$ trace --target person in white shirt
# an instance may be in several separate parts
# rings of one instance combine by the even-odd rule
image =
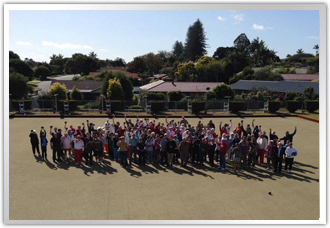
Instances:
[[[64,153],[65,159],[69,158],[70,160],[71,158],[71,152],[72,142],[72,138],[67,134],[69,133],[65,132],[61,139],[61,146]]]
[[[264,163],[264,158],[265,150],[267,146],[267,139],[263,136],[265,135],[259,135],[258,140],[257,138],[257,142],[259,145],[259,154],[257,156],[259,155],[260,158],[259,163],[261,165],[265,164]]]
[[[84,142],[81,140],[80,135],[77,135],[75,140],[74,141],[74,159],[76,164],[81,164],[82,160],[82,153],[84,150]]]
[[[285,166],[284,170],[287,170],[288,165],[289,166],[289,170],[287,171],[291,172],[292,168],[292,166],[294,158],[298,153],[296,149],[292,147],[293,143],[291,141],[288,145],[288,146],[285,151]]]

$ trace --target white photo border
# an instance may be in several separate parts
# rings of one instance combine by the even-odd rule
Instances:
[[[3,159],[3,208],[4,212],[3,217],[4,224],[84,224],[82,225],[91,224],[326,224],[326,173],[326,151],[327,147],[326,134],[327,124],[326,126],[327,96],[326,88],[327,82],[327,6],[325,3],[245,3],[156,3],[122,3],[100,4],[21,4],[4,4],[4,38],[3,55],[4,59],[3,76],[3,97],[4,101],[3,116],[3,148],[4,152]],[[9,71],[9,56],[5,53],[9,53],[9,10],[319,10],[320,40],[320,49],[319,54],[320,58],[319,83],[319,163],[319,208],[320,216],[319,220],[178,220],[95,220],[10,220],[9,217],[9,121],[9,77],[7,76]]]

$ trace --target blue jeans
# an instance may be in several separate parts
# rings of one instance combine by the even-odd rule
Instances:
[[[220,167],[222,168],[226,168],[225,159],[225,157],[226,153],[221,153],[220,151],[219,155],[220,153]]]

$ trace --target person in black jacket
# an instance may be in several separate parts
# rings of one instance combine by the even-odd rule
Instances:
[[[206,154],[209,149],[208,138],[206,137],[205,136],[202,140],[202,141],[199,147],[199,155],[198,153],[199,160],[199,164],[202,165],[203,165],[204,159],[204,158]]]
[[[270,130],[269,135],[269,139],[272,140],[278,140],[278,136],[277,136],[275,131],[272,131],[271,127],[269,130]]]
[[[282,167],[282,163],[285,152],[285,148],[281,142],[278,142],[278,145],[275,151],[274,156],[274,172],[278,172],[281,173]]]
[[[97,163],[101,163],[103,159],[103,145],[102,141],[101,141],[99,136],[96,134],[94,134],[94,140],[92,144],[93,151],[94,153],[95,158],[96,156],[96,161]]]
[[[167,158],[168,166],[173,166],[173,158],[175,151],[176,153],[177,146],[176,141],[175,143],[174,137],[170,137],[172,138],[167,142],[167,153],[168,151],[167,155],[168,159]]]
[[[293,133],[291,134],[290,135],[288,131],[286,131],[286,135],[284,137],[280,138],[280,140],[284,140],[284,143],[286,143],[288,139],[290,142],[293,142],[293,137],[296,133],[297,129],[295,126],[295,129]]]
[[[52,133],[52,139],[50,140],[51,148],[53,151],[53,161],[54,163],[58,160],[59,163],[61,161],[60,156],[61,158],[61,143],[60,138],[59,138],[57,133]],[[57,156],[57,159],[56,158]]]
[[[141,164],[145,165],[146,157],[146,148],[145,143],[143,139],[144,138],[139,138],[139,141],[137,145],[137,149],[139,158],[139,165],[143,165]]]
[[[86,132],[86,138],[84,138],[84,142],[85,148],[84,153],[85,163],[87,166],[89,162],[89,165],[93,165],[93,140],[88,132],[87,134]]]
[[[35,130],[31,130],[31,132],[29,136],[30,137],[30,141],[32,146],[32,151],[35,156],[35,150],[37,150],[37,152],[40,158],[41,154],[40,156],[39,144],[39,140],[37,134]]]

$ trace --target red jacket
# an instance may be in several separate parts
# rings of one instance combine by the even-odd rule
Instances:
[[[218,144],[220,148],[220,153],[226,153],[227,149],[228,149],[228,145],[226,143],[220,142]]]

